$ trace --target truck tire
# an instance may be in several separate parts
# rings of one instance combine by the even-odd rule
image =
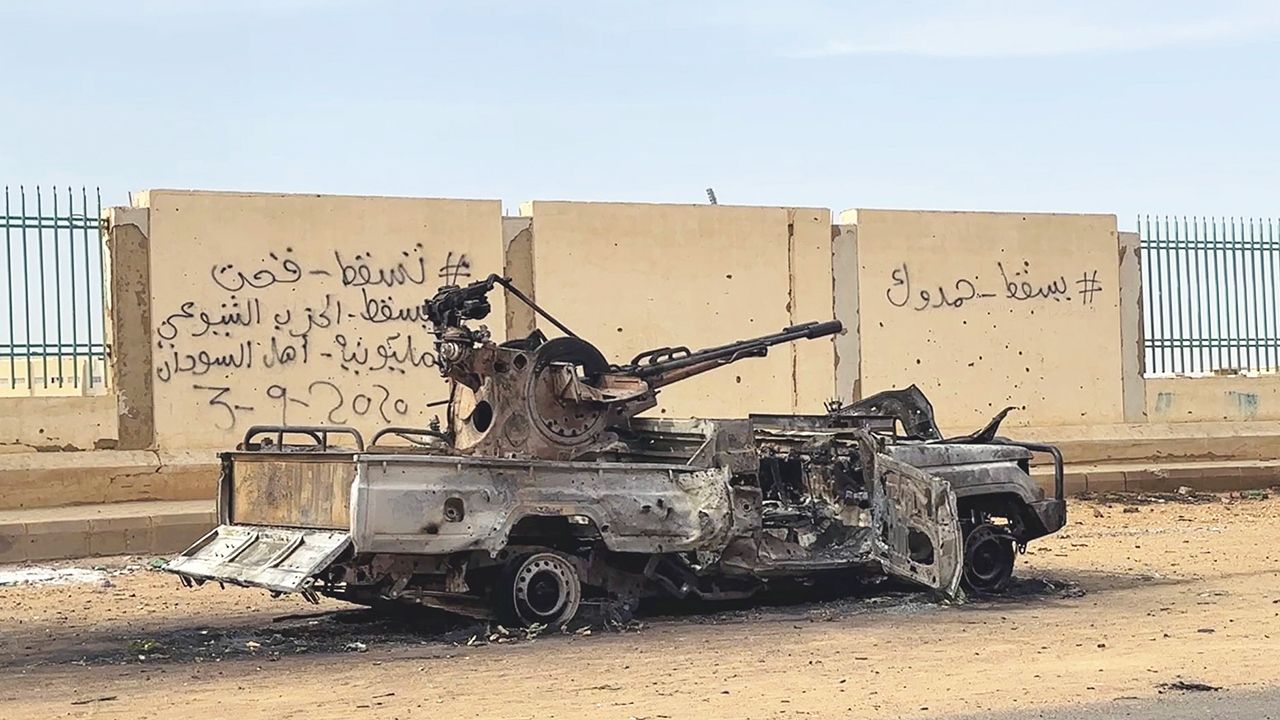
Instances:
[[[582,595],[581,580],[575,564],[569,557],[558,551],[546,550],[517,556],[506,563],[495,591],[498,617],[513,625],[523,627],[537,625],[558,628],[570,622],[578,612]]]
[[[1012,578],[1016,554],[1013,539],[1006,530],[992,524],[980,524],[966,534],[965,541],[963,579],[965,587],[980,594],[998,594],[1005,590]]]

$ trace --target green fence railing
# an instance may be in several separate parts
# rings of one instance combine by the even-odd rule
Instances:
[[[1280,303],[1280,220],[1264,219],[1182,217],[1178,218],[1142,216],[1139,221],[1143,290],[1146,373],[1156,375],[1277,370],[1280,366],[1280,325],[1277,308]]]
[[[103,385],[108,350],[105,341],[105,277],[100,191],[90,194],[87,188],[55,187],[49,189],[5,186],[0,218],[0,235],[4,241],[5,272],[0,275],[0,374],[7,389],[90,388]]]

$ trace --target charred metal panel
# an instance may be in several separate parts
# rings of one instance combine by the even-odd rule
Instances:
[[[594,523],[608,549],[624,552],[664,553],[723,548],[732,523],[727,469],[698,469],[677,465],[509,460],[493,458],[402,456],[363,456],[354,494],[357,510],[352,531],[358,552],[439,554],[480,549],[494,554],[503,548],[513,525],[526,516],[584,516]]]
[[[279,592],[298,592],[310,587],[314,575],[329,566],[351,543],[348,533],[253,526],[221,525],[190,548],[169,562],[164,569],[198,581],[210,580],[260,587]]]
[[[300,453],[260,457],[244,453],[235,455],[231,468],[228,521],[236,524],[348,530],[350,526],[350,489],[357,468],[350,454],[310,457]]]
[[[860,416],[890,418],[899,421],[908,437],[921,440],[937,440],[942,438],[935,421],[933,409],[926,396],[914,384],[904,389],[888,390],[877,393],[848,405],[832,409],[832,416]]]
[[[890,457],[948,481],[957,495],[962,497],[977,494],[1012,493],[1029,503],[1044,499],[1044,492],[1034,482],[1029,482],[1025,468],[1033,453],[1022,447],[1011,445],[987,444],[913,444],[890,445],[883,450]]]
[[[719,467],[728,469],[733,473],[755,473],[759,461],[752,435],[752,424],[746,420],[722,420],[637,418],[631,421],[625,449],[613,453],[629,462],[637,461],[681,463],[694,467]]]
[[[877,551],[886,572],[917,582],[953,598],[957,594],[963,566],[963,541],[958,520],[955,495],[947,482],[927,475],[918,469],[879,453],[874,460],[874,478],[872,497],[873,513],[877,515]]]

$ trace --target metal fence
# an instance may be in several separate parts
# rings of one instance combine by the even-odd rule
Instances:
[[[100,192],[68,187],[47,189],[5,186],[0,226],[7,272],[0,274],[0,357],[0,391],[84,391],[105,386],[106,357],[105,330],[104,261]]]
[[[1280,333],[1277,314],[1280,294],[1280,221],[1273,219],[1178,218],[1142,216],[1139,220],[1144,302],[1144,336],[1147,374],[1157,375],[1276,370],[1280,365]]]

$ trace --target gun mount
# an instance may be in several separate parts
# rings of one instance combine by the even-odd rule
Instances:
[[[446,436],[454,451],[481,456],[568,460],[608,446],[616,440],[615,428],[624,427],[630,418],[656,405],[656,394],[662,387],[747,358],[765,356],[771,346],[833,335],[843,330],[840,321],[808,322],[771,334],[699,350],[682,347],[664,347],[642,352],[625,365],[610,364],[598,348],[578,336],[532,301],[507,279],[494,275],[465,286],[444,286],[425,304],[426,316],[433,322],[440,370],[451,383]],[[499,284],[566,335],[549,340],[537,329],[528,337],[496,344],[485,327],[471,328],[466,322],[485,318],[492,309],[486,295]]]

